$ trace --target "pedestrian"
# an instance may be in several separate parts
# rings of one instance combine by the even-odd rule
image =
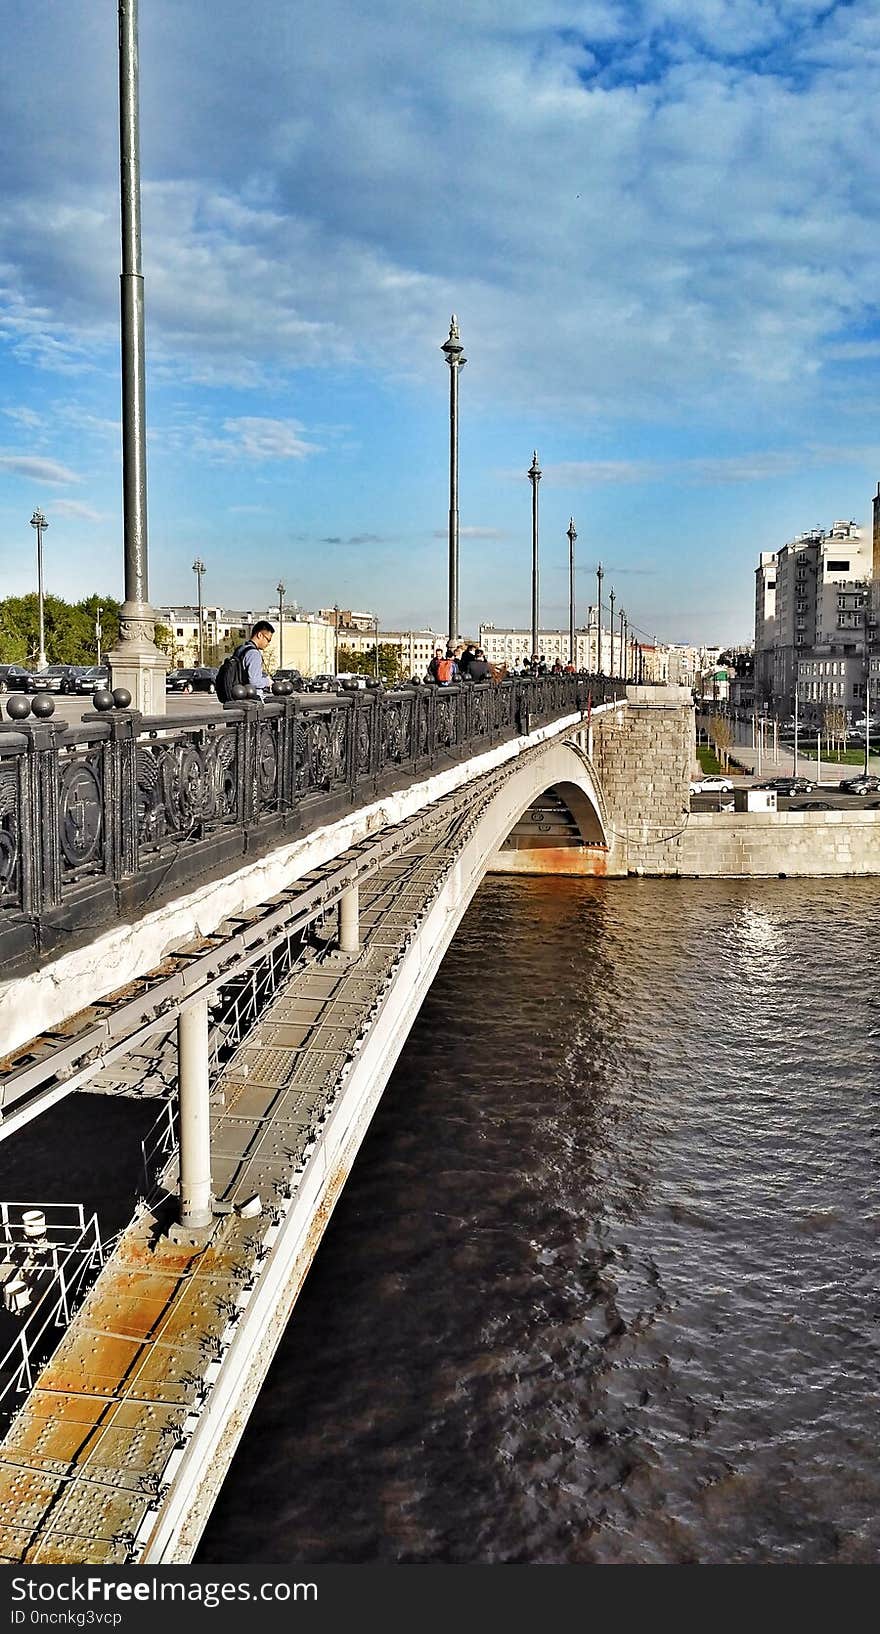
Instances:
[[[436,684],[438,680],[438,667],[444,656],[444,649],[441,645],[437,645],[427,668],[425,680]]]
[[[469,679],[474,682],[483,682],[492,678],[490,666],[486,659],[483,648],[476,648],[474,656],[469,667]]]
[[[452,644],[448,644],[444,656],[438,661],[436,679],[438,685],[445,686],[450,685],[459,678],[459,668],[455,655],[455,650]]]
[[[461,678],[466,679],[471,678],[470,671],[476,656],[477,649],[473,642],[469,642],[465,646],[460,656],[457,661]]]
[[[272,678],[264,671],[262,653],[269,645],[274,634],[274,626],[266,620],[259,620],[253,627],[250,637],[235,648],[233,652],[221,665],[215,679],[215,692],[222,704],[232,700],[232,686],[237,683],[253,686],[261,698],[263,693],[272,687]]]

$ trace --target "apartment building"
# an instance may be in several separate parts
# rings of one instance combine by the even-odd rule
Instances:
[[[865,586],[873,571],[873,540],[852,520],[836,520],[828,530],[816,528],[795,537],[774,553],[762,553],[756,572],[755,617],[755,674],[756,698],[787,714],[792,710],[796,685],[799,698],[801,683],[835,682],[834,698],[837,702],[836,683],[845,681],[853,667],[853,656],[865,643]],[[851,656],[845,672],[802,673],[802,661],[841,664],[847,653]]]

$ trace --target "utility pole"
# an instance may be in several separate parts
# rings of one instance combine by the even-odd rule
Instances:
[[[620,630],[620,646],[621,678],[627,681],[626,654],[626,618],[622,606],[619,610]]]
[[[569,633],[570,637],[569,650],[569,663],[576,669],[575,605],[575,543],[577,536],[572,516],[567,532],[569,543],[569,600],[570,604]]]
[[[31,519],[31,525],[36,529],[37,547],[38,592],[39,644],[37,667],[40,672],[48,665],[45,647],[44,609],[43,563],[42,537],[49,525],[41,509],[35,509]]]
[[[614,617],[615,593],[612,587],[609,595],[610,609],[610,675],[613,680],[615,673],[615,640]]]
[[[459,543],[458,468],[458,408],[459,374],[466,361],[461,342],[456,314],[452,314],[448,339],[442,346],[450,372],[450,430],[448,560],[448,641],[454,645],[459,639]]]
[[[279,629],[279,645],[278,670],[283,669],[283,600],[287,586],[280,580],[276,588],[279,600],[278,605]]]
[[[600,561],[597,567],[598,600],[597,607],[597,672],[600,676],[603,672],[602,665],[602,591],[603,569]]]
[[[532,568],[531,591],[531,622],[532,660],[538,656],[539,632],[539,587],[538,522],[538,484],[542,475],[535,450],[532,463],[527,474],[532,490]]]
[[[166,713],[165,678],[168,663],[155,646],[155,613],[149,603],[148,582],[147,483],[145,389],[144,287],[141,256],[139,109],[139,79],[137,26],[137,0],[118,0],[120,122],[121,274],[122,467],[125,599],[121,611],[118,642],[108,657],[112,687],[122,686],[131,692],[133,707],[148,714]]]
[[[865,749],[864,772],[867,777],[869,769],[870,741],[870,659],[869,636],[869,587],[866,585],[864,599],[864,656],[865,678]]]
[[[202,598],[202,578],[206,570],[204,562],[200,558],[196,558],[192,565],[193,570],[197,577],[198,611],[198,658],[199,666],[204,666],[204,632]]]

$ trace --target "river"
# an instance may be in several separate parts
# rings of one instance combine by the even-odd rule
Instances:
[[[880,1472],[876,1456],[878,1388],[878,999],[872,956],[880,905],[880,881],[545,881],[493,877],[476,896],[416,1022],[333,1217],[206,1530],[195,1563],[567,1563],[571,1564],[872,1563],[880,1561]]]

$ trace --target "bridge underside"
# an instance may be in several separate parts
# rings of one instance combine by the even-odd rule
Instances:
[[[466,802],[458,790],[401,830],[390,854],[360,881],[360,953],[350,956],[320,942],[292,964],[290,978],[213,1082],[210,1115],[214,1215],[209,1230],[188,1240],[166,1230],[176,1207],[177,1166],[166,1168],[158,1197],[141,1209],[42,1373],[0,1447],[0,1557],[8,1561],[173,1562],[191,1557],[326,1224],[415,1016],[480,881],[512,835],[532,832],[564,843],[535,848],[605,856],[601,800],[582,750],[572,741],[553,739],[469,784]],[[317,905],[311,915],[314,929],[327,910]],[[93,1088],[100,1058],[87,1069]],[[350,853],[353,878],[362,849]]]

